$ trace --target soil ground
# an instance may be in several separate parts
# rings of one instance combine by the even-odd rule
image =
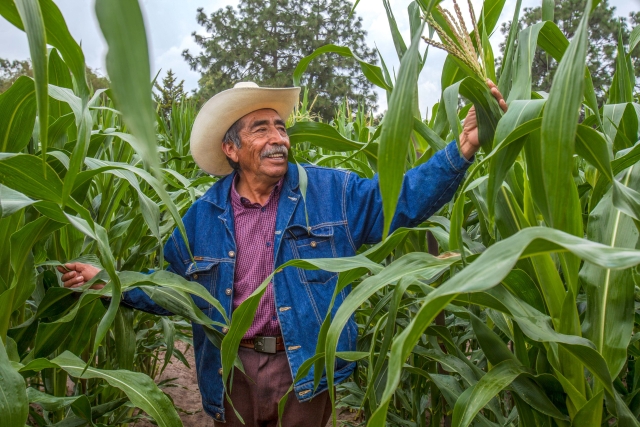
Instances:
[[[195,368],[195,361],[192,347],[184,354],[191,367],[191,370],[174,358],[167,367],[164,372],[157,380],[160,381],[172,378],[178,378],[172,382],[179,386],[165,388],[162,390],[172,398],[176,407],[179,408],[179,414],[185,427],[214,427],[213,419],[202,410],[200,394],[196,379]],[[347,413],[338,414],[338,426],[347,426],[346,421],[353,421],[353,414]],[[146,422],[138,422],[135,427],[153,427],[152,423]],[[176,342],[176,347],[185,352],[186,345],[180,342]],[[331,422],[326,426],[331,426]]]

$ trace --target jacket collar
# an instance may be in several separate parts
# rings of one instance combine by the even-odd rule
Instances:
[[[213,204],[223,210],[227,210],[227,206],[230,202],[230,194],[232,183],[235,178],[237,172],[235,171],[219,180],[203,195],[201,199]],[[299,177],[297,165],[289,162],[287,171],[284,178],[283,187],[281,191],[281,195],[289,192],[287,190],[295,191],[299,185]]]

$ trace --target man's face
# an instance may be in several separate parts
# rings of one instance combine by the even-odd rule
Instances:
[[[242,128],[239,134],[241,142],[241,148],[237,148],[234,144],[224,143],[223,148],[226,155],[239,164],[242,173],[260,178],[280,178],[286,173],[288,165],[288,151],[290,147],[289,137],[286,132],[285,123],[275,110],[268,109],[261,109],[245,115],[242,119]]]

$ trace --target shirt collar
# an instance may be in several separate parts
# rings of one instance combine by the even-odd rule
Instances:
[[[236,189],[236,185],[239,178],[238,173],[232,178],[231,191],[230,190],[232,204],[236,207],[243,207],[247,208],[254,207],[263,207],[258,203],[253,203],[248,199],[244,197],[240,196]],[[272,200],[278,196],[284,180],[283,176],[274,187],[265,205],[265,206],[269,204]]]

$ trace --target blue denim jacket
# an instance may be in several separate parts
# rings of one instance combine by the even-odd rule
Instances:
[[[301,259],[354,256],[361,245],[380,242],[383,230],[383,211],[377,176],[372,179],[364,179],[349,171],[304,165],[308,177],[307,206],[310,231],[306,228],[305,210],[299,187],[297,166],[289,163],[279,200],[273,248],[276,268],[291,259]],[[222,305],[231,317],[236,246],[234,236],[233,212],[230,201],[231,183],[235,173],[216,182],[200,199],[193,204],[183,218],[195,263],[190,258],[180,232],[174,231],[165,247],[165,256],[173,272],[203,285]],[[337,274],[321,270],[305,270],[289,267],[276,274],[273,281],[277,313],[293,378],[303,362],[314,355],[320,327],[328,308],[337,280]],[[459,154],[453,141],[424,164],[406,173],[391,230],[401,227],[413,227],[424,221],[451,199],[470,163]],[[193,338],[198,382],[205,411],[216,420],[224,421],[224,390],[220,373],[221,363],[220,352],[205,336],[202,326],[193,324]],[[123,302],[131,307],[161,315],[172,314],[157,305],[139,288],[124,293]],[[294,391],[299,401],[306,401],[327,388],[325,377],[314,394],[313,387],[313,369],[307,376],[295,384]],[[358,329],[352,318],[343,331],[338,344],[338,351],[355,351]],[[355,364],[338,359],[335,374],[336,384],[345,379],[353,372]],[[214,320],[223,322],[222,316],[204,300],[194,296],[195,304]],[[337,298],[332,315],[348,295],[349,288],[345,288]]]

